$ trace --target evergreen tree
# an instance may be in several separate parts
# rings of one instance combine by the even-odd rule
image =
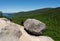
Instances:
[[[0,12],[0,17],[3,17],[3,15],[1,11]]]

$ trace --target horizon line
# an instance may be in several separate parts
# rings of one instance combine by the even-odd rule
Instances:
[[[28,10],[17,11],[13,12],[4,12],[0,10],[2,13],[13,13],[24,12],[32,11],[40,9],[49,8],[60,8],[58,7],[43,7],[41,8],[40,8]]]

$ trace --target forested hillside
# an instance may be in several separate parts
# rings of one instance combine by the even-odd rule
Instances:
[[[23,25],[23,23],[26,19],[30,18],[34,18],[43,22],[47,25],[47,28],[44,34],[42,35],[50,36],[51,37],[56,41],[60,41],[60,7],[56,8],[45,8],[31,11],[25,12],[21,12],[14,14],[14,18],[13,16],[12,21],[18,24]]]

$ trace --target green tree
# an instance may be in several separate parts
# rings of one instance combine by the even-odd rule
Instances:
[[[3,15],[1,11],[0,12],[0,17],[3,17]]]

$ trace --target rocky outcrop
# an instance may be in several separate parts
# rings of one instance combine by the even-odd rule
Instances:
[[[24,30],[24,26],[19,25],[14,23],[10,21],[5,18],[0,18],[0,41],[54,41],[51,37],[43,36],[32,36],[29,34]]]
[[[42,34],[46,28],[46,25],[42,22],[38,20],[34,19],[27,19],[24,23],[24,27],[25,29],[29,34],[38,36]]]
[[[22,33],[18,27],[16,27],[18,26],[8,20],[4,18],[0,18],[0,28],[1,26],[0,31],[0,41],[19,41],[19,39],[22,34]]]

